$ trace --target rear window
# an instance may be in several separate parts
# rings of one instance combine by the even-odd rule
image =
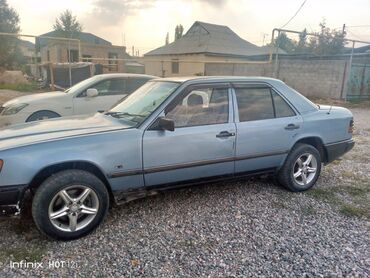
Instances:
[[[295,112],[282,97],[269,87],[240,87],[235,89],[239,113],[239,122],[262,120],[267,119],[287,117],[295,116]]]

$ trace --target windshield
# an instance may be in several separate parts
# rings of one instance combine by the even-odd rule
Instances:
[[[84,80],[74,85],[68,89],[63,92],[67,93],[71,93],[72,94],[78,90],[81,90],[82,87],[88,86],[96,80],[98,80],[100,78],[98,75]]]
[[[137,126],[141,124],[158,106],[162,104],[167,97],[179,86],[179,83],[173,82],[168,82],[152,81],[145,84],[130,95],[121,102],[115,106],[108,112],[106,114],[117,118],[121,118],[133,123],[131,125]]]

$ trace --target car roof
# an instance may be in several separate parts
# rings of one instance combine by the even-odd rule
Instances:
[[[245,81],[254,82],[268,82],[266,83],[275,82],[283,82],[280,80],[276,79],[267,77],[251,76],[245,77],[247,76],[185,76],[181,77],[173,77],[159,78],[153,81],[157,81],[180,82],[178,83],[190,82],[195,83],[207,81],[218,82],[241,82]]]
[[[315,110],[317,109],[315,105],[302,95],[298,92],[291,88],[281,80],[267,77],[251,76],[245,77],[247,76],[193,76],[189,77],[174,77],[154,79],[153,81],[157,81],[176,82],[180,83],[184,86],[194,85],[211,82],[225,83],[232,82],[255,82],[266,83],[275,88],[291,102],[296,108],[300,113],[303,113]]]
[[[100,79],[113,78],[121,78],[125,77],[130,78],[140,78],[153,79],[157,78],[159,77],[150,75],[142,74],[124,73],[105,73],[107,74],[102,74],[96,75],[94,76]]]

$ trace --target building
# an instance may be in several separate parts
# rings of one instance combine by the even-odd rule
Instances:
[[[58,63],[77,62],[81,60],[87,62],[92,62],[96,64],[103,64],[103,72],[124,72],[125,70],[124,62],[116,59],[126,59],[126,48],[123,46],[116,46],[109,42],[91,33],[80,32],[72,37],[80,40],[80,48],[76,40],[66,40],[60,39],[60,37],[56,31],[52,31],[44,34],[36,38],[36,44],[41,56],[41,63]]]
[[[225,61],[244,61],[260,59],[266,59],[270,53],[271,49],[267,47],[260,47],[249,42],[241,38],[227,26],[213,24],[196,21],[187,32],[184,36],[170,44],[160,47],[145,54],[144,57],[145,71],[147,74],[166,77],[171,76],[196,75],[207,75],[206,64]],[[285,52],[279,49],[279,53],[285,53]]]

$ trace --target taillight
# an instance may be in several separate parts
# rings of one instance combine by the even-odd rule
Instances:
[[[353,133],[354,129],[354,123],[353,119],[352,119],[349,124],[348,131],[349,133]]]

